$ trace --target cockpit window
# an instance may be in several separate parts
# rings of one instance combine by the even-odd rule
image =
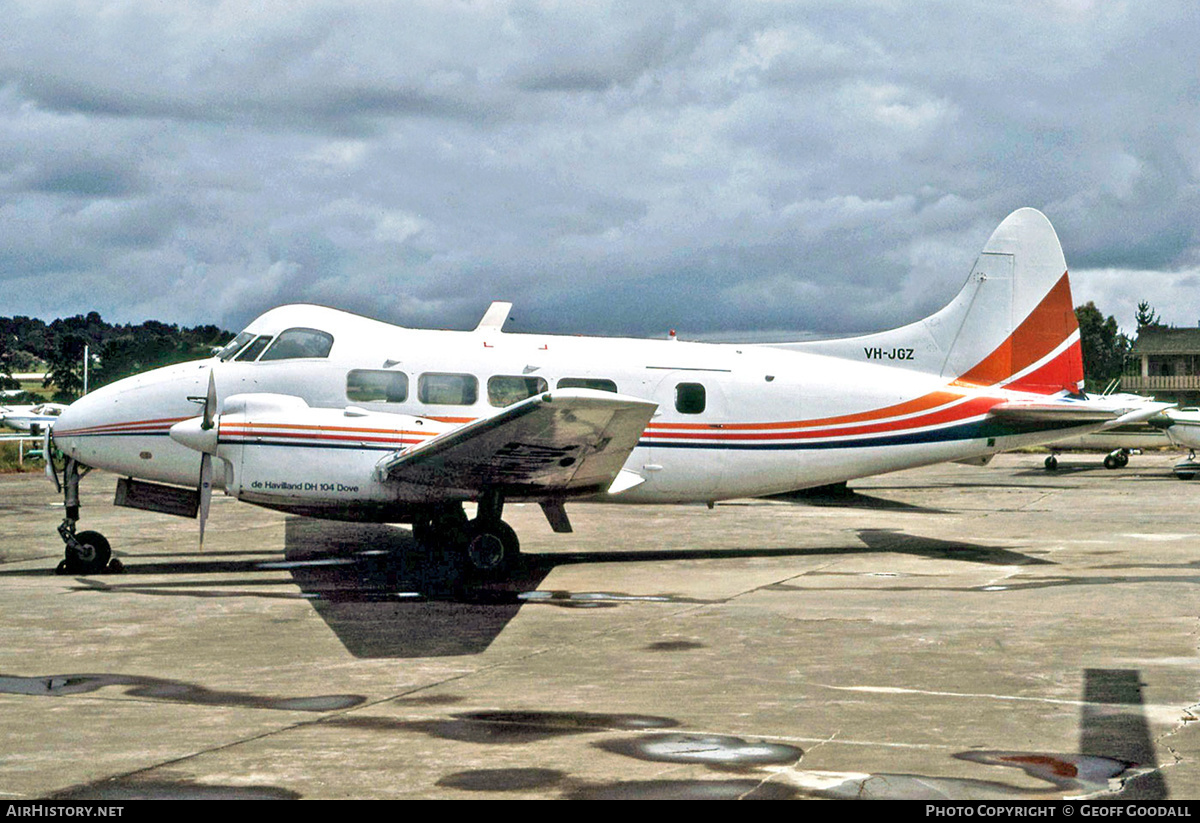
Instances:
[[[265,335],[258,337],[237,356],[234,360],[242,362],[255,360],[272,340],[272,336]]]
[[[248,332],[242,332],[235,337],[231,342],[227,344],[216,354],[223,362],[228,360],[245,346],[255,335]]]
[[[268,350],[262,356],[260,362],[278,360],[304,358],[323,358],[328,357],[334,341],[330,334],[312,328],[292,328],[280,333]]]

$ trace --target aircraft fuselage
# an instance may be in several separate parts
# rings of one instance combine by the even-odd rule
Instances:
[[[319,330],[334,338],[327,356],[258,361],[216,358],[159,369],[103,387],[70,407],[56,427],[55,443],[80,462],[137,478],[184,486],[196,485],[198,454],[167,436],[171,425],[196,415],[211,371],[221,399],[240,394],[287,395],[333,414],[324,438],[290,441],[289,458],[274,471],[259,465],[254,480],[242,483],[236,467],[217,468],[213,484],[232,488],[241,499],[291,509],[426,501],[430,490],[371,478],[371,469],[384,455],[410,445],[375,437],[374,413],[420,417],[430,435],[491,413],[514,397],[571,386],[604,389],[657,403],[658,409],[624,467],[646,481],[606,500],[625,502],[688,502],[768,495],[941,461],[978,458],[1046,437],[985,419],[990,407],[1023,394],[996,387],[949,387],[934,363],[920,363],[923,352],[904,349],[905,369],[897,369],[874,347],[863,347],[860,360],[779,349],[770,346],[500,333],[493,329],[459,332],[406,329],[319,306],[286,306],[267,313],[246,328],[246,335],[274,337],[291,328]]]

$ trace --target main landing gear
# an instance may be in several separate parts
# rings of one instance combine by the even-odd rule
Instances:
[[[1104,467],[1109,470],[1123,468],[1128,464],[1130,452],[1126,449],[1117,449],[1107,455],[1104,460]]]
[[[477,578],[487,580],[500,579],[510,574],[518,561],[520,552],[519,541],[514,530],[501,519],[503,496],[496,492],[488,492],[480,497],[477,517],[469,520],[458,503],[441,506],[413,522],[413,534],[417,541],[431,553],[447,551],[465,562],[467,572]]]
[[[101,573],[106,571],[117,572],[122,568],[120,561],[113,559],[110,545],[103,535],[95,531],[75,532],[79,516],[79,482],[91,469],[78,463],[72,458],[68,458],[64,468],[62,485],[66,515],[58,530],[65,544],[65,556],[56,569],[57,573],[82,575]]]
[[[1103,465],[1107,469],[1114,470],[1120,468],[1124,468],[1129,463],[1130,450],[1122,448],[1114,450],[1104,457]],[[1044,463],[1045,469],[1049,471],[1057,470],[1058,464],[1057,454],[1053,453],[1045,458]]]

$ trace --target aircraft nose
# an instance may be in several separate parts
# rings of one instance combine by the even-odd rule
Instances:
[[[72,403],[59,418],[53,429],[53,442],[63,452],[86,465],[144,479],[172,483],[194,484],[198,461],[196,452],[174,441],[168,436],[172,425],[197,415],[198,406],[187,398],[202,394],[210,364],[190,363],[165,368],[121,380],[103,387]]]

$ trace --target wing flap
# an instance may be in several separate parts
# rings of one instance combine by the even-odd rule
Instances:
[[[563,497],[600,492],[612,485],[657,407],[648,401],[601,391],[574,389],[542,393],[383,459],[376,468],[380,478],[470,492],[494,489],[512,495]]]

